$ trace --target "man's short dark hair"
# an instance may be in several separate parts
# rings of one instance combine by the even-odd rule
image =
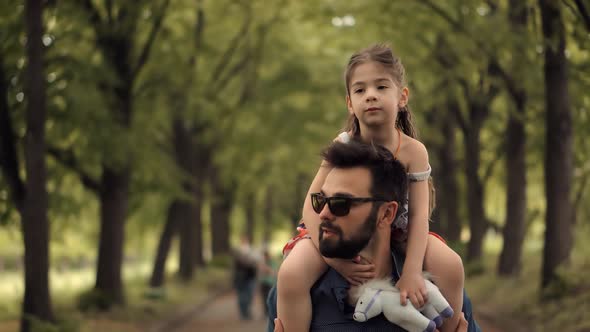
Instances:
[[[348,143],[334,142],[322,152],[322,157],[332,166],[336,168],[343,168],[364,167],[369,169],[372,177],[370,192],[373,197],[383,199],[389,201],[395,201],[401,204],[406,200],[408,184],[406,171],[404,167],[393,155],[389,150],[384,147],[377,145],[364,143],[354,140]]]

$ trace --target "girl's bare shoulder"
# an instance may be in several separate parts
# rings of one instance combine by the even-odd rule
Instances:
[[[406,165],[408,172],[419,172],[427,170],[429,166],[428,156],[428,152],[424,144],[418,140],[406,135],[404,135],[402,139],[402,144],[400,148],[400,152],[399,156],[401,161]]]

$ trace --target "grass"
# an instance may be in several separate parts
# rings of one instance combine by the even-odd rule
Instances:
[[[523,269],[519,276],[513,278],[499,277],[496,272],[500,246],[493,241],[489,241],[483,261],[483,272],[476,275],[468,275],[466,279],[466,287],[474,303],[477,312],[495,323],[506,331],[556,331],[573,332],[590,331],[590,321],[585,317],[590,310],[590,284],[586,279],[590,272],[590,262],[587,258],[588,244],[581,239],[577,239],[570,264],[559,271],[559,281],[550,286],[547,290],[540,292],[540,286],[542,250],[534,243],[526,245],[523,256]],[[581,232],[576,235],[584,238],[585,232]]]
[[[73,332],[93,332],[97,331],[120,332],[138,332],[145,331],[151,326],[164,319],[172,316],[179,308],[193,306],[205,300],[215,292],[230,286],[228,269],[221,267],[210,267],[196,270],[194,281],[190,283],[183,283],[172,275],[168,274],[166,288],[156,291],[148,289],[147,282],[151,266],[146,262],[126,263],[124,273],[127,305],[123,307],[116,307],[107,312],[79,312],[76,307],[78,296],[83,292],[91,288],[94,281],[94,269],[90,267],[84,269],[60,272],[52,270],[51,274],[52,298],[54,310],[60,323],[58,328],[52,327],[43,327],[38,331]],[[18,332],[18,323],[20,312],[20,304],[22,293],[22,282],[20,273],[11,272],[0,275],[0,332]]]

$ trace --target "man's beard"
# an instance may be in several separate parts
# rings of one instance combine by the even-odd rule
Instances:
[[[366,247],[375,232],[378,209],[378,205],[374,204],[370,214],[362,225],[357,234],[346,240],[343,238],[343,234],[341,228],[329,222],[323,221],[320,226],[319,243],[319,249],[322,255],[329,258],[351,259],[358,255],[362,249]],[[334,233],[338,238],[336,239],[324,239],[321,228],[325,228]]]

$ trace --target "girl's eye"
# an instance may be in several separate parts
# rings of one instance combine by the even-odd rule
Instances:
[[[386,86],[379,86],[378,89],[385,89],[389,87]]]
[[[353,92],[356,93],[361,93],[365,90],[361,89],[357,89]]]

